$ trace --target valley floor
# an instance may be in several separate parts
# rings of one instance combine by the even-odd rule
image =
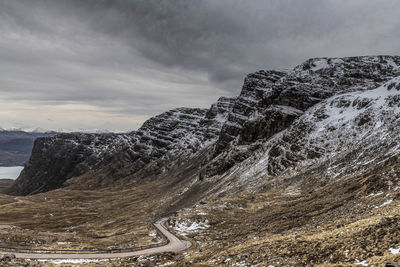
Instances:
[[[333,180],[324,180],[318,176],[298,181],[287,181],[280,186],[268,186],[268,182],[251,189],[207,194],[193,206],[179,207],[177,212],[169,216],[168,225],[177,236],[191,241],[193,246],[182,253],[163,253],[151,256],[140,256],[96,262],[78,262],[79,266],[162,266],[166,264],[174,266],[381,266],[388,262],[400,262],[400,189],[396,181],[400,168],[399,159],[396,157],[377,167],[364,172]],[[186,191],[186,185],[178,183],[174,186],[148,181],[127,186],[96,190],[79,190],[68,187],[33,196],[19,197],[0,194],[0,242],[12,247],[67,249],[79,249],[96,248],[101,249],[140,246],[162,241],[150,223],[150,219],[170,207],[183,192],[192,196],[198,191]],[[33,266],[50,266],[56,262],[13,259],[22,265]],[[192,188],[199,189],[201,184],[212,182],[207,179],[190,184]],[[65,265],[71,267],[72,261]]]
[[[101,249],[124,248],[151,244],[162,241],[151,224],[151,216],[153,211],[157,210],[158,200],[157,186],[153,183],[150,190],[149,185],[135,186],[128,189],[115,188],[114,190],[103,190],[89,191],[66,189],[61,189],[42,194],[24,197],[17,197],[0,194],[0,242],[10,247],[40,248],[53,249]]]
[[[89,253],[85,252],[77,253],[68,253],[64,252],[56,253],[50,253],[42,252],[44,253],[22,252],[17,252],[13,251],[12,255],[19,259],[38,259],[41,261],[47,261],[51,262],[55,260],[65,259],[66,260],[72,260],[72,259],[85,261],[105,259],[117,259],[130,257],[144,255],[149,255],[158,254],[166,252],[180,252],[189,248],[191,245],[190,241],[181,240],[174,235],[168,231],[165,225],[167,218],[162,218],[153,224],[156,229],[167,239],[165,240],[166,244],[162,243],[156,243],[154,247],[143,248],[135,251],[130,251],[110,253]],[[0,247],[0,255],[8,255],[7,249],[3,250]]]
[[[176,234],[193,242],[195,246],[182,253],[164,253],[152,256],[144,256],[102,261],[80,261],[75,263],[81,266],[147,266],[167,264],[174,266],[381,266],[388,262],[400,262],[400,188],[367,193],[369,176],[356,179],[334,182],[315,190],[307,190],[295,186],[282,190],[277,189],[261,190],[252,193],[246,192],[213,200],[202,201],[192,208],[183,209],[169,219],[169,224]],[[136,187],[134,195],[132,190],[109,192],[83,192],[64,189],[25,198],[1,195],[1,240],[33,247],[66,248],[77,247],[86,248],[90,246],[103,247],[113,243],[129,245],[128,239],[132,237],[137,239],[136,244],[147,244],[157,240],[147,222],[152,209],[145,206],[157,205],[151,201],[157,194],[150,197]],[[58,262],[26,260],[27,266],[49,266]],[[66,211],[62,214],[57,214],[62,202]],[[121,195],[125,204],[116,210],[115,205],[120,205]],[[67,205],[65,201],[73,198],[73,205]],[[65,231],[68,225],[73,225],[72,232]],[[69,267],[74,261],[63,261]],[[39,214],[48,214],[40,218]]]

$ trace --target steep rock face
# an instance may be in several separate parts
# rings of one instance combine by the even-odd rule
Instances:
[[[144,168],[151,163],[151,172],[161,172],[164,166],[157,166],[157,161],[161,160],[165,162],[182,157],[189,158],[206,146],[215,142],[222,126],[233,105],[234,98],[220,98],[210,109],[180,108],[169,111],[154,117],[145,122],[139,130],[126,134],[61,134],[54,137],[40,138],[36,140],[31,158],[26,164],[24,170],[14,184],[12,189],[13,193],[25,195],[44,192],[61,187],[66,180],[93,171],[100,170],[112,180],[116,180],[132,174]]]
[[[349,178],[353,179],[363,177],[377,169],[397,164],[400,150],[400,76],[388,81],[375,89],[357,91],[335,95],[317,104],[306,111],[286,129],[276,134],[260,144],[258,149],[240,163],[236,163],[235,167],[225,171],[221,176],[216,177],[219,181],[219,195],[223,192],[233,192],[239,188],[256,188],[279,187],[295,189],[304,192],[310,191],[330,181]],[[400,174],[394,169],[389,172],[383,173],[371,178],[367,184],[363,185],[367,191],[371,193],[392,188],[400,188]]]
[[[263,103],[262,99],[270,97],[270,98],[274,98],[277,92],[270,89],[274,83],[283,77],[285,73],[273,71],[260,71],[249,75],[245,78],[243,87],[241,93],[235,102],[232,111],[229,115],[227,121],[223,127],[219,138],[216,144],[216,152],[219,153],[232,141],[241,134],[242,125],[252,120],[257,119],[259,115],[258,113],[262,108]]]
[[[173,166],[180,166],[181,162],[195,170],[192,174],[202,179],[207,176],[230,177],[230,172],[242,173],[241,179],[245,182],[263,177],[268,179],[295,169],[300,166],[324,161],[324,155],[332,155],[329,146],[342,143],[340,134],[346,131],[338,125],[327,127],[325,131],[337,133],[333,143],[323,143],[309,134],[316,131],[318,121],[322,121],[330,116],[331,107],[358,108],[362,110],[370,108],[368,97],[352,100],[342,94],[357,95],[378,88],[385,82],[400,74],[400,57],[392,56],[378,56],[374,57],[328,58],[311,59],[287,72],[269,71],[259,71],[246,77],[241,94],[236,98],[221,98],[209,109],[178,108],[164,113],[148,120],[139,130],[127,134],[93,135],[59,135],[53,138],[39,139],[35,145],[34,152],[25,169],[14,185],[14,193],[27,194],[47,191],[65,185],[65,181],[78,176],[84,179],[103,176],[93,188],[124,178],[137,179],[148,177],[161,177]],[[357,136],[357,132],[370,125],[371,117],[384,115],[377,115],[380,108],[372,111],[369,115],[363,112],[352,124],[356,130],[347,134]],[[387,106],[397,107],[397,96],[393,95],[388,98]],[[392,80],[393,85],[384,84],[388,88],[397,88],[397,80]],[[389,116],[382,120],[383,124],[390,125]],[[366,134],[373,136],[371,128]],[[357,154],[355,150],[346,157]],[[325,105],[329,102],[329,108]]]
[[[158,174],[169,168],[169,164],[180,159],[188,160],[202,149],[214,143],[218,137],[221,128],[233,106],[233,98],[225,98],[221,98],[208,109],[179,108],[169,111],[154,117],[145,122],[139,130],[129,134],[137,139],[134,144],[125,151],[125,159],[120,159],[121,153],[115,153],[113,157],[119,157],[118,169],[114,176],[121,177],[140,171],[145,172],[140,176],[145,176],[151,174]],[[121,167],[121,162],[125,163]]]
[[[122,147],[129,145],[129,141],[125,136],[112,134],[60,134],[53,137],[38,138],[35,142],[32,154],[19,177],[15,182],[12,189],[15,193],[25,195],[44,192],[61,187],[64,181],[72,177],[80,175],[87,171],[103,159],[107,157]]]
[[[400,56],[376,56],[374,57],[323,58],[310,59],[286,73],[271,71],[261,71],[248,75],[245,79],[241,94],[236,100],[231,113],[221,131],[220,137],[216,143],[212,157],[207,159],[207,174],[210,176],[223,173],[238,162],[247,158],[253,150],[259,147],[259,143],[267,140],[275,134],[287,128],[305,111],[316,104],[336,94],[361,90],[368,90],[377,87],[384,82],[400,74]]]
[[[345,175],[346,171],[364,167],[375,160],[384,160],[400,152],[400,77],[395,77],[376,89],[365,91],[358,91],[334,96],[322,102],[309,110],[294,123],[271,147],[268,154],[268,174],[276,175],[283,171],[300,163],[306,164],[316,159],[320,162],[329,159],[330,167],[326,177]]]

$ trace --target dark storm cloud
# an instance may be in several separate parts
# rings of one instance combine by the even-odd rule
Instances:
[[[346,50],[350,53],[374,52],[372,48],[388,33],[398,33],[399,20],[397,16],[400,5],[394,1],[326,1],[314,0],[302,1],[262,0],[258,1],[236,0],[214,1],[181,0],[175,1],[148,0],[144,1],[103,1],[110,13],[99,13],[107,19],[95,19],[94,28],[124,39],[150,59],[165,65],[205,71],[213,81],[221,82],[235,79],[257,67],[281,67],[316,55],[323,56],[327,54],[340,55]],[[346,48],[335,47],[335,43],[346,46]],[[380,52],[382,47],[377,47],[376,52]],[[312,47],[311,52],[306,46]]]
[[[245,74],[259,69],[282,68],[292,67],[310,57],[329,56],[346,56],[370,54],[400,54],[400,18],[400,3],[396,0],[381,1],[355,0],[350,1],[338,0],[201,0],[14,0],[0,0],[0,98],[3,102],[22,103],[33,106],[73,104],[95,107],[90,112],[100,111],[120,116],[140,115],[149,116],[170,108],[181,106],[207,106],[221,95],[234,95],[238,93]],[[118,129],[130,129],[117,123],[111,127]]]

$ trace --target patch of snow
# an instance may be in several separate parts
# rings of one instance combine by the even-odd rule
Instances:
[[[169,262],[165,263],[157,266],[163,267],[161,266],[167,266],[172,265],[176,262]]]
[[[390,253],[395,255],[400,253],[400,247],[397,249],[393,248],[389,248]]]
[[[227,119],[227,115],[225,114],[217,114],[217,116],[213,119],[216,121],[221,124],[225,123]]]
[[[391,203],[392,203],[393,200],[391,199],[384,202],[384,203],[379,206],[374,207],[376,208],[380,208],[385,206]]]
[[[362,261],[360,261],[356,259],[356,264],[359,265],[364,266],[368,266],[368,263],[367,265],[366,260]]]
[[[400,66],[396,64],[393,60],[394,59],[388,59],[387,61],[388,65],[394,68],[395,69],[399,69],[400,67]]]
[[[71,244],[71,242],[57,242],[58,245],[62,245]]]
[[[243,267],[250,266],[244,262],[237,262],[232,265],[233,266],[239,267]]]
[[[180,222],[176,224],[174,228],[178,232],[182,235],[186,235],[189,233],[197,232],[197,231],[209,228],[211,226],[208,224],[208,220],[203,221],[205,222]]]
[[[321,69],[330,67],[330,66],[327,61],[326,59],[320,58],[322,59],[317,59],[313,61],[313,67],[310,69],[315,72],[316,71],[320,70]]]
[[[382,190],[381,192],[373,193],[370,194],[366,197],[375,197],[383,194]]]
[[[197,211],[197,215],[207,215],[207,212],[203,211],[199,211],[198,213]]]
[[[274,108],[278,110],[283,113],[290,115],[296,115],[298,116],[304,113],[304,112],[300,110],[289,106],[277,105],[273,105],[272,108]]]
[[[331,61],[331,62],[333,65],[342,64],[344,63],[343,59],[337,58],[333,58]]]

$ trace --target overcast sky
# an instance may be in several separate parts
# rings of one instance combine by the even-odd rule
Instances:
[[[358,55],[389,54],[400,54],[400,0],[183,0],[0,0],[0,128],[32,128],[75,130],[107,129],[114,131],[125,131],[137,129],[147,118],[172,108],[184,106],[193,107],[208,107],[221,96],[233,96],[239,94],[245,74],[261,69],[283,69],[292,67],[311,57],[338,57]]]

